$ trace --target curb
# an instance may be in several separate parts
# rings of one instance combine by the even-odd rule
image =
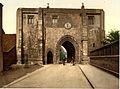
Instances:
[[[118,78],[119,78],[119,73],[116,72],[105,68],[94,64],[90,64],[104,71],[109,73]]]
[[[95,86],[90,80],[85,73],[80,66],[79,64],[79,69],[80,69],[87,80],[92,88],[95,89]]]

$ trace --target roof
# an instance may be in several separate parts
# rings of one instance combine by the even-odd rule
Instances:
[[[2,39],[3,43],[3,52],[8,52],[16,46],[16,34],[3,34],[3,41]]]
[[[69,13],[67,12],[74,13],[78,13],[82,12],[82,9],[80,8],[18,8],[18,10],[22,10],[22,12],[28,12],[26,13],[30,12],[28,13],[33,12],[38,14],[38,12],[43,10],[44,12],[49,13],[60,13],[58,12],[62,13],[60,12],[64,13],[62,12],[66,13],[64,12]],[[87,8],[83,9],[88,13],[101,13],[101,11],[105,12],[104,11],[103,9],[85,9]]]

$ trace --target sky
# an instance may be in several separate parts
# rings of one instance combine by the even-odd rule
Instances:
[[[16,14],[17,8],[23,7],[28,8],[37,8],[41,7],[46,8],[48,2],[51,8],[73,8],[80,9],[83,2],[86,9],[103,9],[105,12],[105,31],[107,35],[111,30],[112,29],[120,30],[120,22],[119,24],[120,18],[120,0],[0,0],[0,3],[4,4],[3,5],[3,28],[6,34],[15,34],[16,32]]]

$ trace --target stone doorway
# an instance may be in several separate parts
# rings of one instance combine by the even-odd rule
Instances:
[[[79,55],[80,57],[79,50],[79,46],[75,38],[69,35],[64,35],[66,36],[61,37],[57,43],[56,46],[56,63],[60,63],[60,49],[62,45],[68,52],[69,50],[68,54],[68,58],[70,58],[66,61],[68,62],[72,61],[71,60],[72,55],[73,56],[75,60],[76,63],[79,63],[80,62],[80,58]]]
[[[75,58],[75,48],[71,42],[67,41],[66,41],[61,45],[66,49],[67,53],[67,61],[68,63],[72,61],[72,57]]]
[[[53,55],[51,51],[50,50],[47,54],[47,64],[52,64],[53,62]]]

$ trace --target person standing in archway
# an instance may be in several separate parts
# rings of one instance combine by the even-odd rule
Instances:
[[[75,65],[74,61],[74,57],[72,56],[73,67]]]

